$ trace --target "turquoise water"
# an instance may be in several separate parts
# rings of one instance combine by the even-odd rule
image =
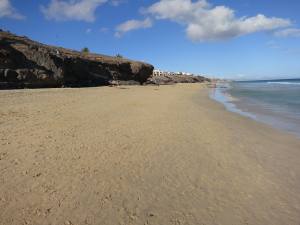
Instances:
[[[255,81],[233,82],[225,84],[219,84],[218,88],[212,92],[212,97],[216,100],[223,103],[228,110],[242,114],[258,121],[266,123],[278,128],[295,134],[300,136],[300,79],[286,79],[284,80],[271,80]]]

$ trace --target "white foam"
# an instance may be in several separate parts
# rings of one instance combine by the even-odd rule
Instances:
[[[271,81],[266,83],[271,84],[287,85],[300,85],[300,83],[298,82],[285,82],[275,81]]]

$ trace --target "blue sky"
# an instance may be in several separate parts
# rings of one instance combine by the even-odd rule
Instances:
[[[111,55],[115,55],[119,53],[128,58],[149,62],[159,69],[171,71],[183,71],[223,78],[246,79],[285,78],[300,77],[300,0],[294,0],[161,0],[29,0],[0,0],[0,28],[10,31],[19,35],[25,35],[35,40],[45,43],[79,50],[86,46],[93,52]]]

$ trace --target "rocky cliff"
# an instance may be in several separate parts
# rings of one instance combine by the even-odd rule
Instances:
[[[162,75],[160,76],[155,76],[151,77],[147,80],[146,84],[165,85],[180,83],[195,83],[210,82],[210,79],[202,76],[198,76],[182,75]]]
[[[83,53],[63,48],[45,45],[31,40],[26,37],[22,37],[0,30],[0,88],[39,88],[43,87],[82,86],[88,86],[107,85],[113,83],[123,82],[128,83],[144,83],[152,76],[153,66],[145,63],[133,61],[117,57],[113,57],[96,54]]]

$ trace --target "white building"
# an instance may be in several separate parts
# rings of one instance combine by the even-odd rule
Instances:
[[[161,76],[165,73],[163,71],[156,69],[154,70],[153,71],[153,76]]]
[[[153,76],[159,76],[174,75],[187,75],[192,76],[193,74],[185,72],[174,72],[162,71],[158,69],[154,69],[156,70],[153,70]]]

